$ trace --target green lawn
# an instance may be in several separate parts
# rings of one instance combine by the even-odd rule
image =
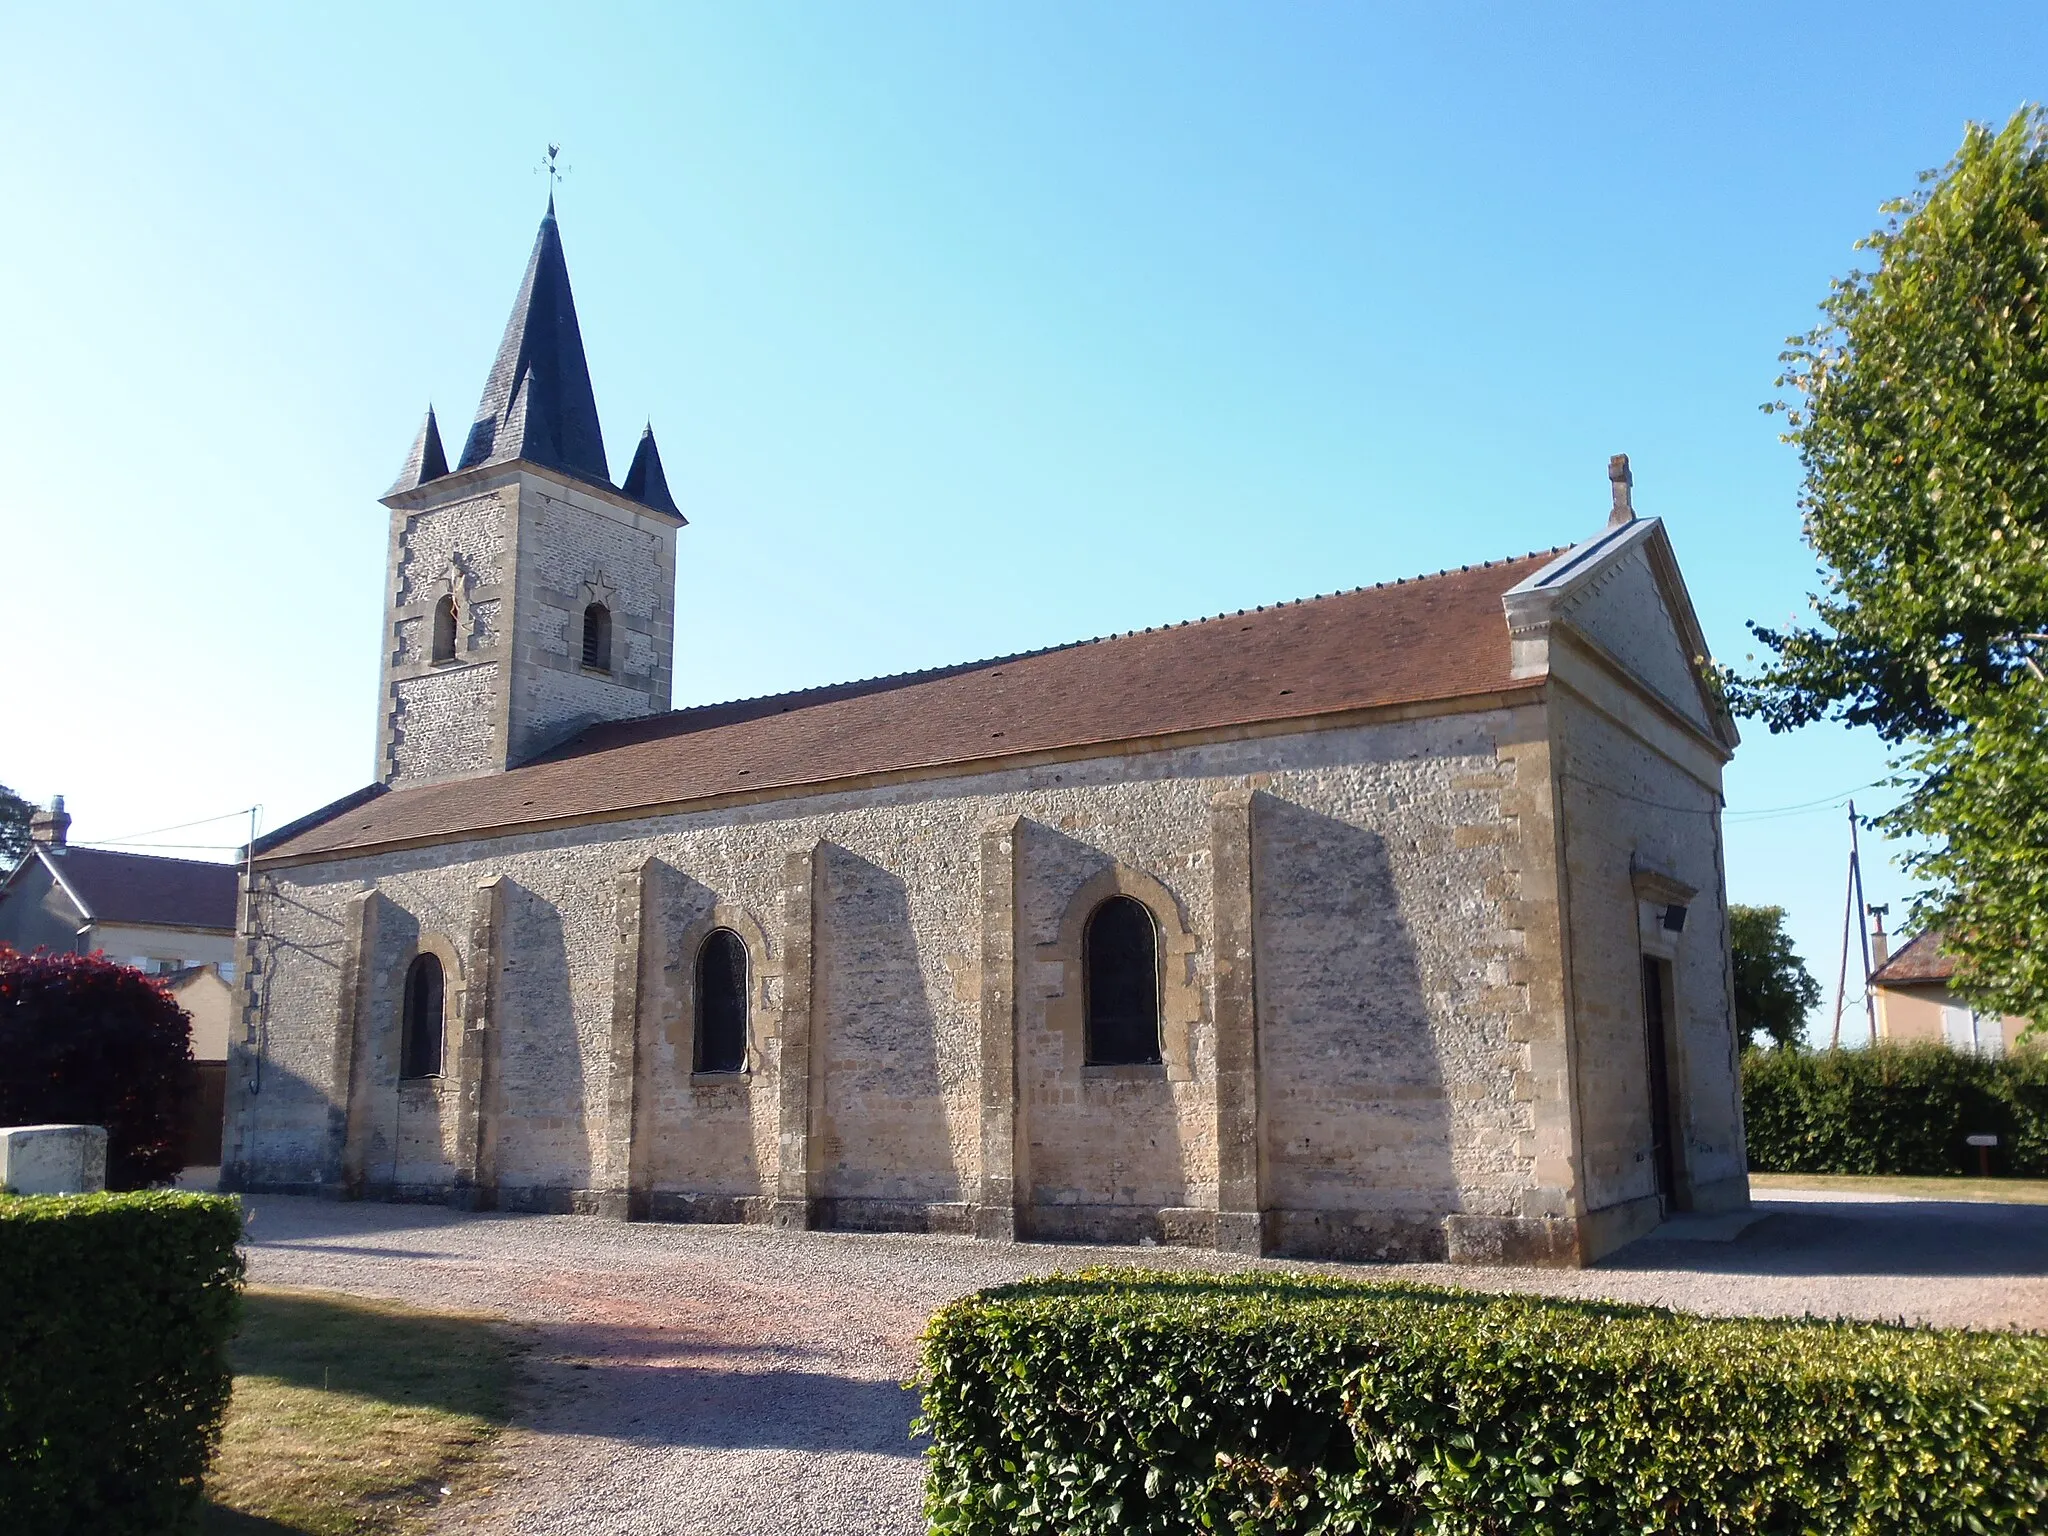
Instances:
[[[211,1536],[377,1536],[408,1531],[444,1500],[444,1487],[459,1494],[481,1477],[480,1457],[507,1420],[518,1345],[503,1327],[486,1318],[426,1312],[389,1302],[297,1289],[250,1288],[233,1353],[237,1377],[222,1444],[208,1481],[207,1533]]]
[[[1806,1189],[1877,1192],[1919,1199],[2018,1204],[2048,1204],[2048,1180],[2035,1179],[1946,1176],[1887,1176],[1751,1173],[1750,1182],[1752,1193],[1765,1194],[1774,1189]]]

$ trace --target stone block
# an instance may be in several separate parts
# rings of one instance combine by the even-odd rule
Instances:
[[[1575,1267],[1584,1262],[1579,1224],[1569,1218],[1507,1217],[1454,1214],[1444,1218],[1447,1257],[1451,1263],[1488,1266]]]
[[[76,1194],[104,1190],[108,1134],[103,1127],[79,1125],[36,1125],[0,1128],[0,1184],[9,1194],[28,1195]]]

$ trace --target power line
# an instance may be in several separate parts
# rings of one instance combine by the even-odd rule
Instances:
[[[247,815],[254,807],[245,807],[221,814],[169,826],[121,835],[117,837],[79,840],[93,844],[137,844],[140,840],[164,833],[182,830]],[[173,844],[165,846],[229,846],[225,845],[184,845]]]
[[[1856,786],[1819,799],[1782,806],[1728,811],[1728,816],[1747,818],[1790,814],[1822,809],[1831,809],[1847,800],[1849,796],[1867,789],[1885,785],[1889,780],[1878,780]]]
[[[1673,813],[1708,816],[1720,815],[1727,819],[1751,820],[1773,817],[1817,813],[1837,807],[1853,794],[1889,781],[1882,780],[1859,786],[1819,800],[1775,807],[1764,807],[1741,811],[1730,811],[1719,805],[1709,807],[1676,805],[1652,799],[1569,772],[1561,772],[1560,778],[1639,804]]]

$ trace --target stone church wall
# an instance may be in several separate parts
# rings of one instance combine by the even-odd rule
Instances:
[[[485,662],[398,679],[392,686],[391,757],[399,783],[424,782],[485,771],[495,766],[492,723],[498,686],[499,663]]]
[[[502,562],[507,534],[505,504],[500,496],[493,494],[476,497],[433,510],[414,513],[405,518],[396,602],[403,606],[438,598],[451,563],[459,560],[478,586],[498,586],[502,580]]]
[[[674,584],[672,527],[573,488],[529,477],[522,489],[517,611],[517,650],[509,722],[512,761],[543,751],[592,721],[626,718],[667,709]],[[587,604],[601,600],[611,613],[614,656],[607,672],[583,666],[582,623]]]
[[[356,1187],[399,1194],[475,1186],[507,1207],[630,1209],[655,1216],[767,1220],[799,1189],[810,1219],[837,1225],[969,1229],[1001,1205],[1021,1235],[1213,1239],[1241,1183],[1232,935],[1249,931],[1258,1027],[1260,1143],[1250,1162],[1270,1241],[1302,1252],[1444,1254],[1456,1221],[1505,1225],[1568,1214],[1532,1036],[1529,912],[1555,911],[1547,780],[1524,783],[1523,751],[1543,731],[1540,705],[1513,711],[1392,721],[602,824],[264,872],[255,954],[266,1085],[231,1117],[231,1178],[245,1187]],[[1119,890],[1153,907],[1163,943],[1164,1064],[1156,1069],[1082,1064],[1079,931],[1094,903]],[[692,1072],[695,948],[715,925],[741,933],[751,954],[748,1072]],[[424,943],[448,958],[451,1068],[444,1084],[397,1083],[398,1002],[410,956]],[[1249,794],[1250,848],[1235,845],[1219,801]]]
[[[496,698],[499,688],[497,616],[511,530],[507,496],[493,491],[432,509],[394,515],[390,556],[390,607],[379,754],[379,777],[395,784],[421,783],[487,771],[504,764]],[[435,607],[448,594],[457,600],[457,640],[455,662],[434,663],[431,653]]]
[[[1678,1087],[1681,1205],[1709,1209],[1746,1202],[1746,1161],[1742,1138],[1717,791],[1667,753],[1652,749],[1653,730],[1624,728],[1610,710],[1561,688],[1556,694],[1562,815],[1568,832],[1567,885],[1581,1154],[1586,1207],[1617,1230],[1604,1247],[1648,1229],[1658,1219],[1651,1128],[1642,967],[1645,954],[1669,950],[1676,1050],[1671,1065]],[[1652,869],[1694,888],[1682,932],[1672,934],[1657,921],[1660,905],[1636,888],[1632,868]]]

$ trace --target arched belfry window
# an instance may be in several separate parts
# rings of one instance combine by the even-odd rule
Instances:
[[[433,634],[431,658],[435,663],[455,660],[457,641],[457,607],[453,594],[446,594],[441,597],[435,607],[433,621]]]
[[[612,618],[609,610],[603,603],[593,602],[586,607],[583,618],[582,666],[597,670],[610,671],[612,666]]]
[[[401,1077],[424,1078],[443,1074],[444,975],[440,959],[431,953],[422,953],[413,960],[406,977],[403,1007],[401,1054]]]
[[[701,1072],[738,1072],[744,1068],[748,996],[748,955],[744,941],[731,929],[719,928],[708,935],[699,949],[696,966],[695,1070]]]
[[[1089,1065],[1157,1064],[1161,1061],[1160,998],[1157,927],[1150,909],[1131,897],[1118,895],[1105,900],[1089,917],[1084,935],[1085,1059]]]

